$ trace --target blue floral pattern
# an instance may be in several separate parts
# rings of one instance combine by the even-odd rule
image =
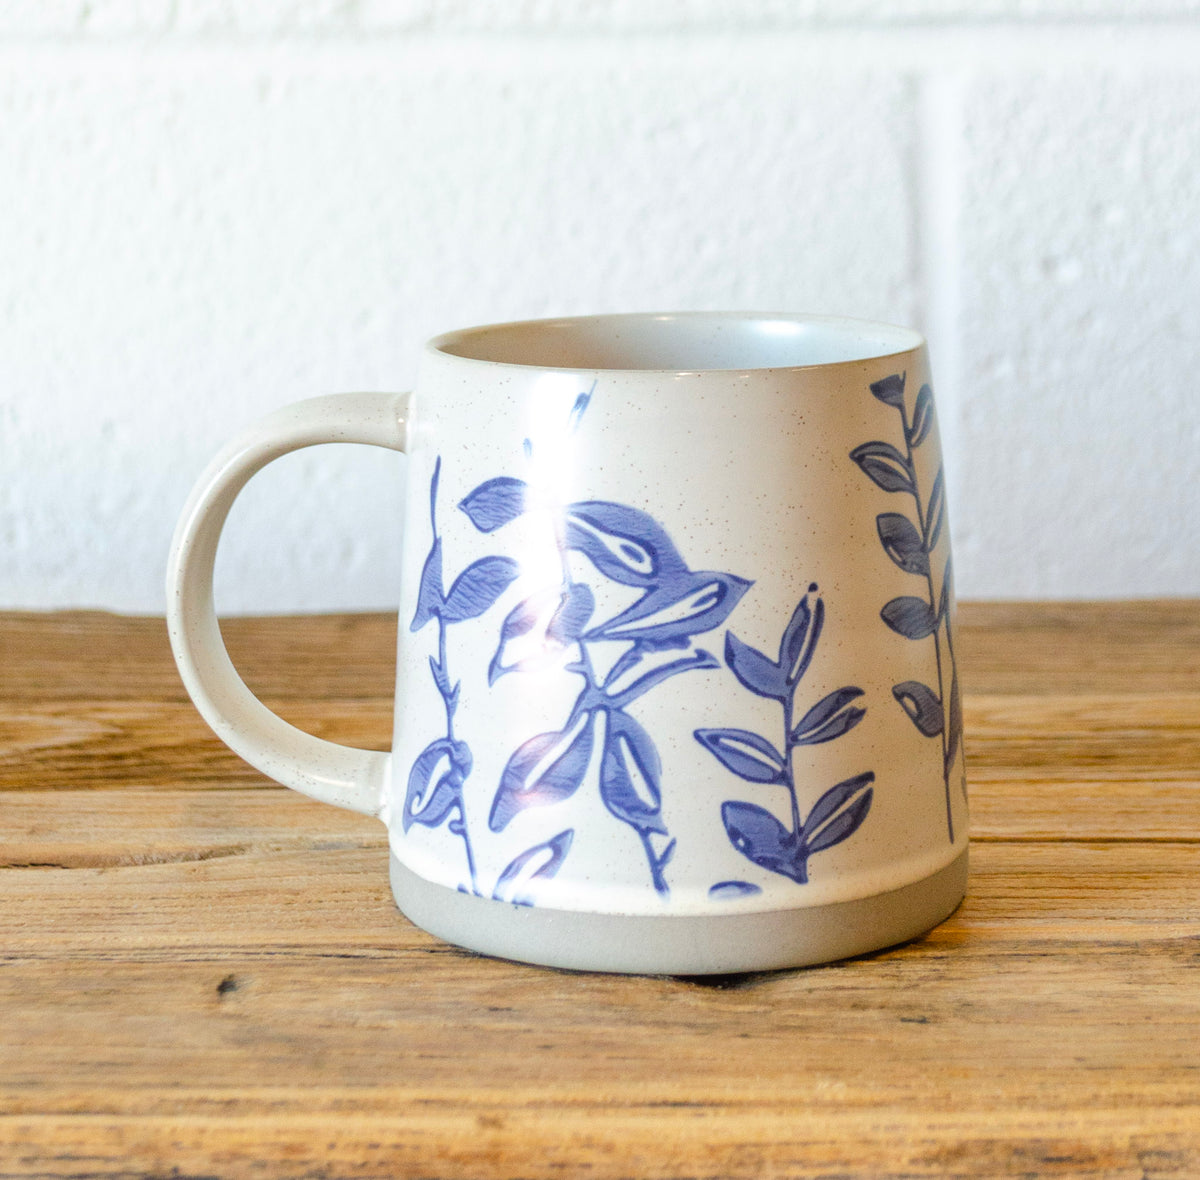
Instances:
[[[664,872],[676,847],[662,816],[662,762],[653,738],[629,710],[635,701],[674,675],[720,665],[709,652],[692,646],[694,636],[720,627],[751,583],[730,573],[690,569],[663,527],[643,510],[608,501],[592,500],[569,503],[554,522],[561,580],[524,598],[506,616],[488,669],[491,684],[507,674],[533,671],[567,657],[566,670],[581,679],[580,691],[560,728],[529,737],[510,756],[492,800],[488,827],[499,833],[524,809],[553,805],[571,797],[583,786],[599,750],[598,786],[602,802],[611,816],[633,828],[642,843],[654,888],[664,897],[670,893]],[[458,505],[481,532],[493,532],[527,511],[528,487],[521,481],[502,476],[481,485]],[[572,554],[586,559],[593,577],[634,589],[633,600],[610,616],[598,619],[594,587],[573,569]],[[624,648],[602,674],[595,648],[614,644]],[[523,658],[512,657],[509,650],[532,635]]]
[[[444,706],[447,732],[430,742],[418,756],[409,773],[401,823],[406,834],[415,823],[433,829],[448,821],[449,830],[463,840],[472,893],[478,893],[476,867],[466,816],[463,789],[474,763],[469,745],[455,736],[454,718],[458,708],[461,685],[450,678],[447,651],[447,629],[451,625],[481,616],[492,606],[519,574],[517,563],[505,556],[487,556],[471,564],[455,579],[448,592],[444,589],[442,541],[437,526],[437,501],[441,462],[437,460],[430,485],[430,515],[433,538],[421,575],[417,604],[409,630],[416,633],[435,619],[438,626],[438,652],[428,660],[433,680]]]
[[[915,454],[929,436],[934,423],[933,393],[928,383],[920,387],[909,418],[905,400],[906,373],[898,373],[871,384],[872,396],[897,411],[904,436],[905,452],[883,439],[865,443],[850,452],[850,457],[882,491],[912,496],[916,522],[904,513],[888,512],[876,516],[877,532],[885,553],[901,570],[923,580],[927,594],[894,597],[881,608],[881,619],[891,630],[913,641],[934,639],[938,688],[911,680],[893,685],[893,695],[923,737],[940,739],[948,834],[952,844],[955,838],[950,789],[951,774],[962,743],[962,710],[950,611],[953,595],[952,561],[947,558],[937,585],[932,558],[945,526],[944,469],[939,466],[927,498],[923,499],[916,472]],[[965,776],[961,786],[965,797]]]
[[[802,884],[808,881],[808,858],[847,839],[862,825],[871,806],[875,774],[868,770],[829,787],[816,801],[806,817],[802,818],[793,765],[795,749],[833,741],[855,728],[866,712],[857,702],[864,694],[859,687],[845,686],[825,695],[796,719],[796,690],[811,665],[824,627],[825,607],[813,583],[796,607],[782,635],[775,660],[727,631],[724,660],[744,689],[779,703],[782,709],[782,749],[760,734],[738,728],[695,729],[694,736],[728,771],[756,786],[782,787],[788,795],[790,823],[783,823],[773,812],[755,803],[733,800],[722,803],[722,819],[731,844],[754,864]],[[711,898],[735,898],[759,892],[759,888],[747,881],[726,880],[711,886]]]
[[[640,699],[676,674],[721,667],[714,655],[694,645],[694,637],[722,626],[751,582],[726,572],[691,569],[662,525],[642,509],[606,500],[580,500],[551,510],[559,579],[525,594],[504,616],[486,672],[489,687],[505,676],[559,667],[581,680],[576,696],[559,728],[528,737],[509,755],[492,796],[486,824],[490,833],[501,834],[520,813],[569,800],[593,774],[604,809],[639,837],[655,891],[669,897],[666,870],[676,847],[663,816],[663,766],[655,740],[630,709]],[[445,712],[445,731],[427,744],[410,768],[402,818],[403,829],[446,827],[463,842],[471,893],[481,894],[463,790],[475,764],[469,746],[454,730],[462,685],[450,675],[446,631],[456,624],[485,615],[517,580],[521,569],[513,558],[495,555],[471,562],[446,590],[437,509],[442,459],[437,458],[430,484],[431,545],[423,568],[411,631],[438,623],[438,648],[428,665]],[[512,904],[533,905],[537,882],[554,876],[565,861],[577,833],[567,828],[519,853],[500,872],[489,896]],[[526,480],[501,475],[475,486],[457,505],[478,532],[489,537],[539,507]],[[569,431],[578,429],[592,390],[577,396],[566,423]],[[525,457],[533,458],[532,444],[525,440]]]

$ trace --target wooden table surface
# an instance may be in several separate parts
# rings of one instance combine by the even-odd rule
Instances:
[[[973,839],[970,896],[955,916],[922,940],[826,968],[707,980],[570,974],[471,956],[415,930],[392,906],[383,826],[278,789],[226,751],[199,721],[174,674],[161,621],[94,614],[0,614],[0,1177],[617,1177],[1200,1177],[1200,602],[967,605],[960,612]],[[384,748],[389,737],[394,621],[378,615],[229,621],[228,646],[252,686],[290,720],[328,738]]]

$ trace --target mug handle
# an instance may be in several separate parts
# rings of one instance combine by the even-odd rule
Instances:
[[[271,778],[316,799],[372,816],[381,815],[391,755],[342,745],[302,732],[273,713],[246,686],[231,662],[221,635],[213,600],[213,570],[222,527],[239,492],[256,472],[285,453],[321,443],[359,443],[403,451],[407,450],[410,394],[354,393],[313,398],[289,405],[261,419],[230,442],[210,463],[191,492],[174,535],[167,570],[167,623],[172,649],[186,689],[204,720],[235,753]]]

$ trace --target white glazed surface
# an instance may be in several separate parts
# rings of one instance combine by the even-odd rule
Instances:
[[[914,333],[845,321],[691,315],[613,318],[457,333],[428,348],[412,408],[392,786],[388,816],[393,852],[411,872],[448,888],[513,900],[506,870],[525,852],[569,832],[569,850],[554,872],[522,880],[522,900],[557,909],[634,914],[753,912],[847,901],[893,890],[942,870],[965,848],[967,820],[960,751],[948,783],[942,773],[941,744],[919,733],[892,694],[903,681],[939,684],[935,642],[910,640],[885,626],[879,611],[890,599],[920,593],[925,583],[888,560],[877,531],[877,515],[911,508],[911,498],[882,490],[848,456],[871,439],[906,445],[896,410],[871,395],[871,382],[904,373],[909,405],[929,374],[924,348]],[[661,821],[667,832],[650,837],[654,849],[677,842],[656,890],[640,834],[606,807],[599,785],[604,742],[599,719],[586,772],[570,797],[520,809],[498,832],[487,822],[507,766],[521,744],[563,727],[583,680],[567,666],[580,652],[574,645],[539,671],[510,673],[489,684],[487,672],[509,612],[563,580],[553,521],[573,502],[601,500],[634,506],[661,523],[691,571],[722,571],[753,582],[723,624],[690,640],[721,665],[674,675],[628,707],[661,756]],[[815,582],[826,611],[824,631],[796,698],[796,715],[842,685],[862,688],[863,720],[838,740],[795,750],[792,759],[802,814],[832,785],[868,770],[875,775],[869,812],[853,835],[811,857],[804,884],[754,863],[734,847],[723,823],[723,803],[736,799],[766,808],[787,824],[789,797],[779,785],[746,782],[731,773],[694,737],[696,729],[739,728],[782,742],[781,704],[746,691],[725,665],[725,631],[773,656],[793,610]],[[502,555],[520,570],[484,615],[445,628],[447,676],[459,687],[453,737],[470,748],[471,766],[462,787],[465,838],[444,824],[402,823],[410,772],[425,748],[447,732],[445,710],[429,664],[439,654],[437,620],[411,631],[423,568],[433,541],[429,491],[438,469],[437,521],[446,588],[472,561]],[[522,480],[539,506],[484,534],[456,507],[481,484],[497,477]],[[583,554],[568,554],[571,576],[598,589],[595,622],[604,616],[600,593],[614,590]],[[936,432],[916,452],[917,480],[927,496],[940,462]],[[931,562],[938,586],[949,551],[945,528]],[[594,644],[598,660],[611,662],[624,647]],[[709,896],[721,882],[740,882],[740,893]],[[599,359],[611,367],[597,371],[573,362]],[[719,369],[687,368],[687,355]],[[758,355],[772,368],[740,367]],[[657,370],[616,367],[622,359]],[[470,353],[521,362],[497,364]]]

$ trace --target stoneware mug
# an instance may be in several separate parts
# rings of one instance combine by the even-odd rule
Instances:
[[[725,973],[812,964],[870,951],[920,935],[949,915],[965,895],[967,814],[945,489],[926,349],[915,332],[881,324],[793,314],[618,315],[510,324],[451,332],[427,344],[414,394],[341,394],[292,404],[256,424],[217,456],[195,487],[174,539],[168,576],[168,626],[179,669],[199,712],[233,750],[269,776],[312,797],[382,818],[389,830],[394,899],[411,921],[446,940],[492,955],[568,968],[675,974]],[[237,493],[256,471],[285,452],[323,442],[362,442],[407,453],[407,498],[394,538],[403,551],[394,738],[390,754],[352,749],[305,734],[273,715],[244,685],[227,656],[214,612],[211,577],[222,524]]]

